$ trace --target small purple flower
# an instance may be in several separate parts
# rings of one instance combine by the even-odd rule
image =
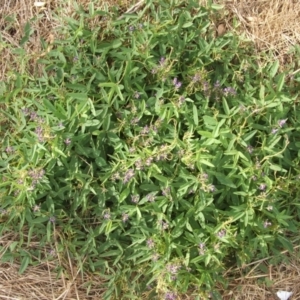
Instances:
[[[146,242],[148,248],[153,249],[155,245],[155,244],[152,238],[149,238]]]
[[[201,78],[199,74],[197,72],[192,78],[192,82],[194,83],[199,82]]]
[[[201,176],[202,181],[203,180],[207,180],[208,178],[208,174],[206,173],[202,173]]]
[[[252,153],[254,149],[251,145],[248,145],[247,148],[248,153],[252,154]]]
[[[179,103],[178,101],[179,105],[180,107],[185,101],[185,97],[184,96],[180,96],[179,99]]]
[[[153,157],[148,157],[150,158],[147,158],[145,163],[147,167],[148,166],[152,166],[151,165],[153,161]]]
[[[141,134],[144,135],[148,134],[150,131],[150,129],[148,125],[147,125],[141,130]]]
[[[51,223],[55,223],[56,219],[55,216],[51,216],[49,219],[49,220]]]
[[[209,188],[210,193],[211,192],[215,192],[216,191],[216,187],[214,185],[210,185]]]
[[[221,230],[217,233],[217,236],[220,238],[222,238],[226,236],[226,231],[227,230],[223,229]]]
[[[168,223],[163,221],[162,219],[161,221],[159,221],[163,231],[164,230],[165,230],[169,228],[169,224]]]
[[[135,148],[134,147],[130,147],[129,149],[129,153],[134,153],[135,152]]]
[[[131,201],[136,204],[138,203],[140,198],[139,195],[131,195]]]
[[[33,212],[39,212],[41,207],[39,206],[41,205],[35,205],[33,208]]]
[[[30,114],[30,110],[28,108],[25,108],[21,109],[22,113],[26,116],[28,116]]]
[[[176,79],[178,78],[174,78],[173,81],[173,85],[175,86],[175,90],[178,90],[182,85],[183,84]]]
[[[140,93],[136,91],[135,90],[134,97],[135,99],[139,99],[140,97]]]
[[[281,127],[283,127],[287,120],[288,119],[283,119],[278,121],[278,125]]]
[[[254,175],[250,178],[254,181],[258,180],[256,179],[258,178]]]
[[[214,89],[219,89],[221,86],[220,82],[218,79],[214,84]]]
[[[227,87],[223,89],[223,93],[226,95],[234,95],[232,96],[236,95],[236,90],[234,88],[230,87]]]
[[[8,146],[8,148],[7,146],[5,150],[7,154],[10,154],[14,152],[14,148],[10,146]]]
[[[155,195],[152,193],[148,193],[150,194],[146,195],[146,199],[150,202],[154,202],[155,200]]]
[[[122,220],[124,223],[128,221],[129,217],[129,215],[125,213],[122,213]]]
[[[50,249],[49,254],[51,256],[55,256],[56,254],[56,253],[55,249]]]
[[[271,131],[272,134],[276,134],[278,130],[278,129],[273,128]]]
[[[67,146],[70,145],[71,141],[70,137],[69,139],[68,137],[64,142]]]
[[[156,262],[156,260],[157,262],[160,257],[161,256],[157,253],[154,253],[152,256],[152,261]]]
[[[199,249],[198,250],[200,255],[203,255],[205,252],[205,243],[200,243],[199,245]]]
[[[135,165],[137,170],[142,170],[143,168],[143,164],[141,159],[140,158],[136,160]]]
[[[33,112],[30,113],[30,120],[35,121],[37,118],[37,113],[33,111]]]
[[[74,56],[73,61],[73,62],[77,62],[79,58],[77,57],[79,56]]]
[[[266,228],[272,225],[272,223],[267,221],[265,221],[263,225],[264,227],[265,228]]]
[[[170,187],[165,187],[167,188],[163,188],[162,191],[162,195],[166,197],[170,195]]]
[[[171,292],[167,292],[165,295],[165,300],[176,300],[176,298],[177,298],[175,293]]]
[[[138,124],[139,120],[139,119],[140,118],[136,117],[132,119],[130,123],[132,124],[130,125],[134,125]]]
[[[173,275],[176,275],[177,274],[179,269],[180,269],[180,265],[173,264],[169,264],[166,266],[166,270]]]
[[[266,188],[267,187],[266,184],[262,183],[261,185],[260,183],[259,190],[264,191]]]
[[[134,171],[133,169],[129,169],[125,174],[124,176],[123,183],[128,183],[130,180],[131,179],[134,177]]]
[[[160,66],[162,67],[165,63],[165,61],[166,61],[164,57],[161,57],[159,61]]]
[[[109,212],[105,212],[103,216],[103,217],[105,220],[109,220],[111,217],[110,213]]]
[[[129,31],[132,32],[135,30],[135,27],[131,25],[131,26],[128,27]]]

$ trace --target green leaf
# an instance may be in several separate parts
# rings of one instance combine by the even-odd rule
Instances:
[[[229,107],[225,98],[223,98],[222,102],[224,111],[226,115],[230,115],[230,111]]]
[[[295,252],[294,251],[293,245],[288,239],[284,237],[279,235],[278,237],[277,235],[277,238],[282,245],[283,245],[285,249],[289,251],[291,253]]]
[[[221,173],[213,172],[213,173],[216,177],[220,183],[226,186],[233,187],[231,188],[236,188],[236,186],[231,179],[225,176],[225,175]]]
[[[269,71],[269,74],[272,79],[276,74],[278,70],[279,66],[279,62],[277,59],[272,65]]]
[[[198,113],[197,108],[194,104],[193,107],[193,119],[196,126],[198,126],[199,122],[198,121]]]
[[[188,22],[184,24],[183,24],[182,28],[187,28],[193,26],[193,22],[189,21],[191,22]]]
[[[30,258],[27,254],[26,256],[24,256],[21,262],[21,265],[19,269],[19,274],[25,273],[24,272],[27,268],[30,261]]]
[[[280,92],[282,90],[285,80],[285,74],[280,74],[279,77],[277,84],[277,90]]]

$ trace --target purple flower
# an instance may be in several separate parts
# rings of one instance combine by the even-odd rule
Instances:
[[[130,181],[130,179],[134,177],[134,171],[133,169],[129,169],[125,174],[124,176],[123,183],[126,183]]]
[[[169,228],[169,224],[168,223],[163,221],[162,219],[161,221],[159,221],[160,224],[162,228],[162,230],[165,230]]]
[[[266,188],[266,184],[262,183],[261,185],[260,183],[259,190],[264,191]]]
[[[151,165],[153,161],[153,157],[149,157],[148,159],[147,157],[146,163],[145,161],[146,166],[151,166]]]
[[[49,254],[51,256],[55,256],[56,254],[56,253],[55,249],[50,249]]]
[[[55,216],[51,216],[49,219],[49,220],[51,223],[55,223],[56,219]]]
[[[234,95],[232,96],[236,95],[236,90],[234,88],[230,87],[227,87],[223,89],[223,93],[226,95]]]
[[[139,118],[137,117],[136,117],[132,119],[130,123],[133,125],[135,125],[139,122]]]
[[[169,264],[166,266],[166,270],[173,275],[176,275],[177,274],[179,269],[180,269],[180,265],[173,264]]]
[[[152,238],[149,238],[146,242],[148,248],[153,249],[155,245],[155,244]]]
[[[148,134],[150,131],[150,129],[148,125],[147,125],[141,130],[141,134],[144,135]]]
[[[139,195],[131,195],[131,201],[136,204],[139,202],[139,197],[140,199]]]
[[[264,227],[265,228],[266,228],[272,225],[272,223],[267,221],[265,221],[263,225]]]
[[[131,25],[131,26],[128,27],[129,31],[132,32],[135,30],[135,27]]]
[[[35,205],[33,208],[33,212],[39,212],[40,210],[40,205]]]
[[[37,113],[33,111],[33,112],[30,113],[30,120],[35,121],[37,118]]]
[[[109,212],[105,212],[103,216],[103,217],[105,220],[109,220],[111,217],[110,213]]]
[[[215,192],[216,191],[216,187],[214,185],[210,185],[209,188],[210,193],[211,192]]]
[[[167,292],[165,295],[165,300],[176,300],[176,294],[172,292]]]
[[[166,197],[170,195],[170,187],[165,187],[167,188],[163,188],[162,191],[162,195]]]
[[[160,257],[161,256],[157,253],[154,253],[152,256],[152,261],[156,262]]]
[[[122,213],[122,220],[124,223],[128,221],[129,217],[129,215],[125,213]]]
[[[155,200],[155,195],[152,193],[148,193],[150,194],[146,195],[146,199],[150,202],[154,202]]]
[[[205,243],[200,243],[199,246],[199,254],[202,255],[205,253]]]
[[[73,61],[73,62],[77,62],[78,60],[78,56],[74,56]]]
[[[220,82],[218,79],[214,84],[214,88],[217,89],[219,89],[221,86]]]
[[[180,96],[179,99],[179,105],[182,105],[185,101],[185,97],[184,96]]]
[[[13,147],[9,146],[8,147],[7,146],[5,150],[7,154],[10,154],[14,152],[14,151]]]
[[[71,143],[71,139],[69,138],[68,138],[64,141],[67,146]]]
[[[287,120],[288,119],[283,119],[278,121],[278,125],[281,127],[283,127]]]
[[[173,81],[173,85],[175,86],[175,90],[177,90],[181,87],[182,83],[177,80],[177,78],[174,78]]]
[[[163,57],[161,57],[159,61],[160,66],[162,67],[165,63],[165,58]]]
[[[278,130],[278,129],[273,128],[271,131],[272,134],[276,134]]]
[[[134,98],[137,99],[141,98],[140,97],[140,93],[136,91],[134,94]]]
[[[217,234],[217,235],[219,238],[223,238],[226,234],[226,231],[227,230],[224,229],[220,230]]]
[[[251,145],[248,145],[247,148],[248,153],[252,154],[252,153],[254,149]]]
[[[143,168],[143,164],[141,159],[140,158],[136,160],[135,165],[137,170],[142,170]]]
[[[195,83],[199,81],[200,81],[201,78],[199,74],[197,72],[192,78],[192,82]]]

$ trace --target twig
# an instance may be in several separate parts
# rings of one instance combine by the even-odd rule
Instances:
[[[128,9],[125,13],[121,15],[118,19],[119,20],[125,17],[124,15],[129,13],[133,13],[135,12],[144,4],[145,0],[140,0],[140,1]]]

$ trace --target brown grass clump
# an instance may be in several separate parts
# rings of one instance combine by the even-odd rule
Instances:
[[[221,0],[220,2],[224,4],[227,11],[224,18],[224,22],[228,30],[238,31],[240,33],[246,35],[244,36],[256,44],[257,55],[259,55],[263,52],[272,52],[279,59],[281,63],[291,63],[292,58],[289,54],[291,48],[300,43],[300,1],[296,0]],[[237,19],[240,26],[236,28],[233,24],[232,20],[233,18]]]
[[[43,250],[44,256],[39,258],[31,256],[33,263],[28,267],[24,273],[20,274],[20,262],[6,263],[0,263],[0,299],[21,300],[57,300],[62,299],[75,300],[84,300],[103,299],[103,295],[105,291],[103,288],[103,280],[99,275],[93,274],[82,273],[79,267],[80,263],[71,258],[68,252],[62,253],[48,247],[40,248],[38,241],[32,241],[30,244],[22,248],[25,252],[35,249]],[[0,254],[0,260],[2,260],[6,250],[10,248],[15,242],[19,242],[21,238],[17,233],[9,233],[2,236],[0,242],[1,249]],[[29,238],[24,232],[22,238],[27,239]],[[34,236],[32,240],[37,240]]]

